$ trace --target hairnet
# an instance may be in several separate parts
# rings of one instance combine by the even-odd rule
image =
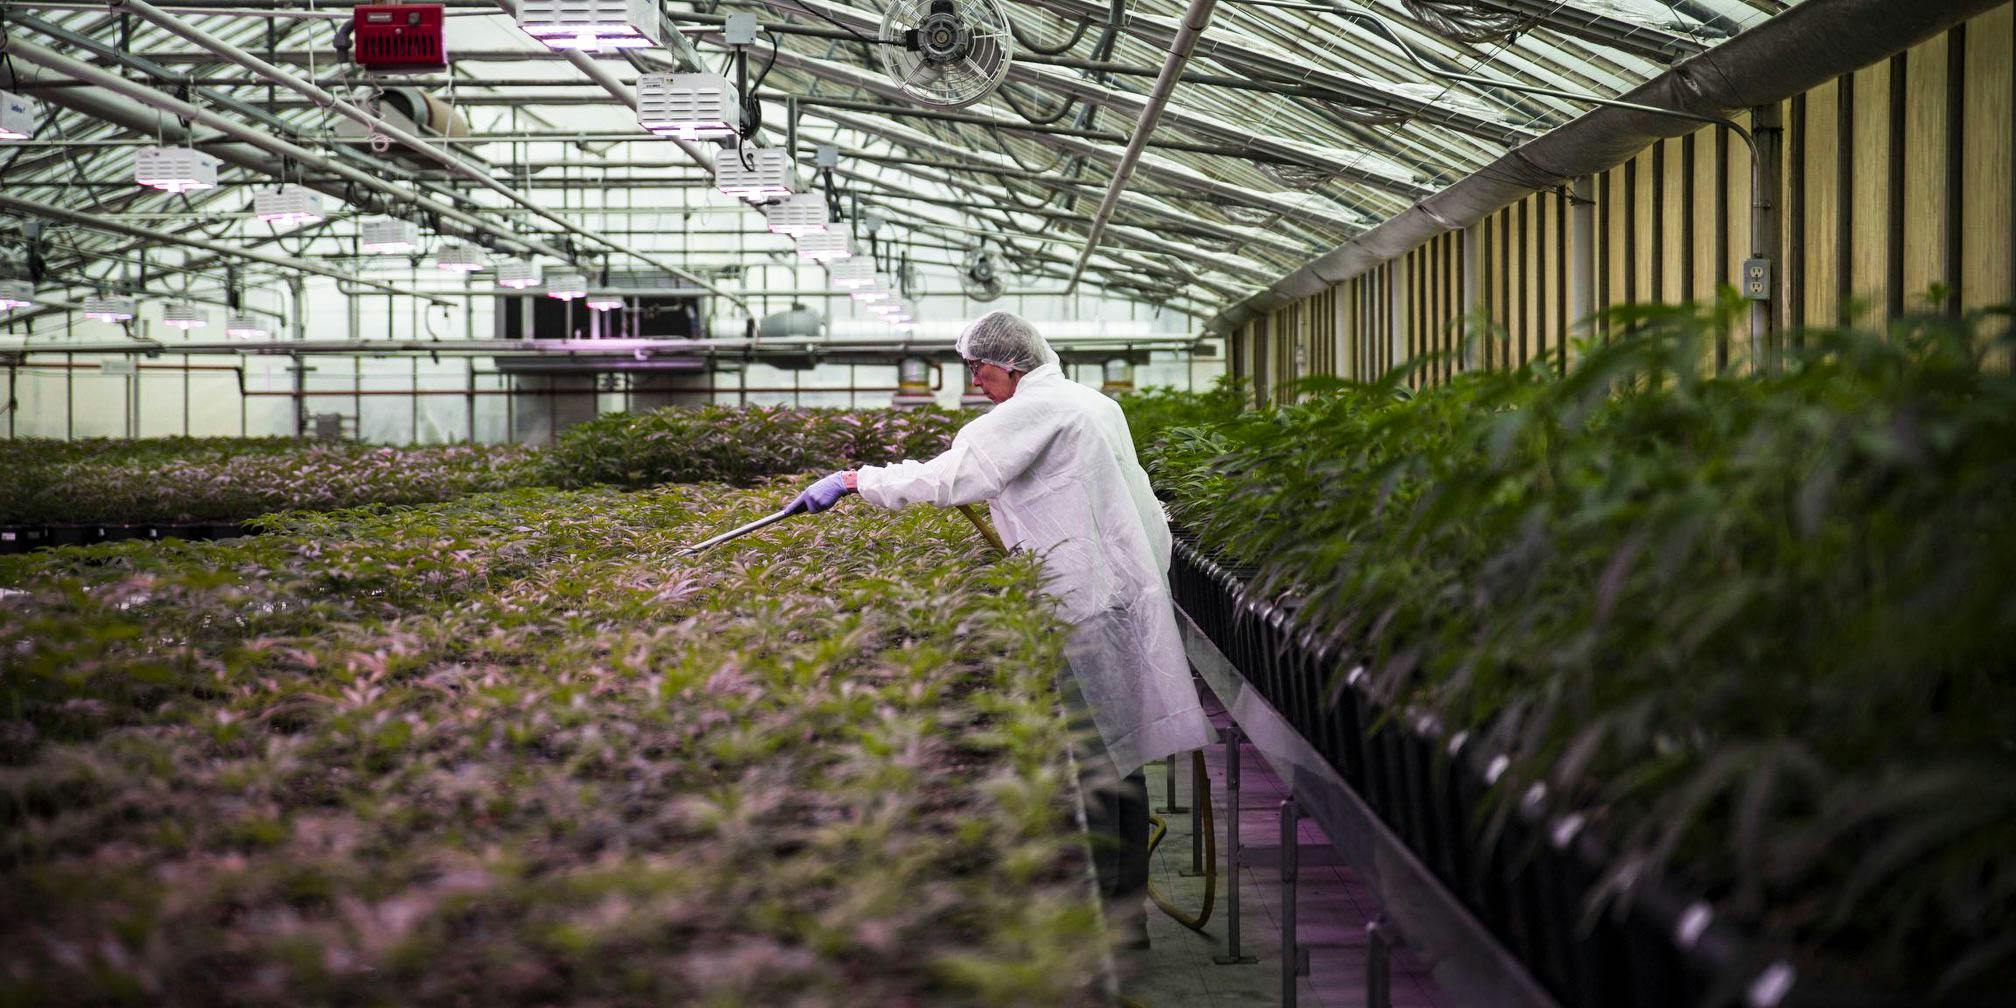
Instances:
[[[1029,322],[1012,312],[998,310],[990,312],[969,324],[960,334],[955,344],[955,350],[964,359],[994,364],[1007,370],[1027,373],[1046,363],[1055,364],[1059,359],[1043,338]]]

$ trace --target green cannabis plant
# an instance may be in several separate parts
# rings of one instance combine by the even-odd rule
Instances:
[[[546,456],[546,471],[551,485],[574,488],[603,484],[631,488],[675,482],[721,482],[746,485],[778,475],[928,457],[941,453],[972,414],[939,410],[842,410],[767,406],[742,407],[710,406],[607,415],[566,430]]]
[[[1821,956],[1847,975],[1939,996],[1994,987],[2016,961],[2016,671],[2016,383],[1982,332],[2007,328],[2006,313],[1905,317],[1884,331],[1820,330],[1802,334],[1778,375],[1706,375],[1697,362],[1734,316],[1728,310],[1651,307],[1619,310],[1610,329],[1634,335],[1584,349],[1565,374],[1539,362],[1513,372],[1472,372],[1406,398],[1400,373],[1371,384],[1336,383],[1310,401],[1162,434],[1147,455],[1154,481],[1188,535],[1257,566],[1255,590],[1300,598],[1303,617],[1360,655],[1377,692],[1508,755],[1515,795],[1544,783],[1550,808],[1584,814],[1628,866],[1678,879],[1777,944]]]

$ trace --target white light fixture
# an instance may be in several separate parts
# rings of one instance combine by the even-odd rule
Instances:
[[[33,285],[25,280],[16,280],[0,279],[0,311],[11,311],[18,308],[35,307],[35,290]]]
[[[536,285],[539,281],[539,266],[533,261],[520,259],[510,259],[496,264],[496,282],[498,286],[521,290]]]
[[[586,306],[590,309],[597,312],[605,312],[622,309],[625,305],[624,298],[618,295],[606,294],[594,294],[586,297]]]
[[[416,222],[383,216],[364,218],[360,224],[360,249],[376,253],[409,253],[419,248],[420,228]]]
[[[715,157],[715,181],[717,189],[727,195],[756,202],[761,202],[783,198],[797,193],[796,174],[788,152],[779,148],[740,147],[717,149]]]
[[[637,84],[638,116],[641,127],[655,134],[689,141],[725,137],[738,134],[743,121],[737,91],[725,76],[712,73],[658,73],[641,75]]]
[[[461,241],[446,241],[436,251],[435,266],[442,271],[465,273],[474,272],[485,268],[487,263],[482,249],[470,243]]]
[[[162,321],[165,326],[186,330],[205,327],[208,323],[207,311],[192,303],[180,302],[166,305],[163,309]]]
[[[254,212],[261,220],[280,226],[315,223],[324,219],[321,195],[296,184],[283,184],[273,189],[254,193]]]
[[[27,98],[11,92],[0,91],[0,141],[28,139],[33,135],[38,119],[33,106]]]
[[[564,272],[550,275],[546,278],[548,296],[565,302],[584,297],[587,291],[587,282],[585,276],[578,272]]]
[[[884,286],[878,279],[867,285],[857,288],[850,292],[850,297],[857,301],[870,304],[890,300],[893,296],[892,292]]]
[[[146,147],[137,149],[134,166],[134,179],[140,185],[173,193],[207,190],[217,187],[218,162],[215,158],[187,147]]]
[[[802,193],[766,206],[764,212],[768,229],[772,232],[801,238],[807,235],[824,234],[829,231],[828,211],[825,196],[818,193]]]
[[[135,299],[109,296],[93,296],[84,298],[82,306],[84,318],[109,322],[122,322],[131,320],[138,314]]]
[[[827,266],[830,280],[833,286],[839,289],[850,290],[866,287],[875,283],[874,264],[870,259],[862,257],[854,257],[849,259],[829,261]]]
[[[822,262],[848,259],[852,257],[851,237],[844,233],[834,232],[803,235],[798,240],[797,252],[800,257]]]
[[[515,21],[519,28],[552,49],[595,52],[602,49],[651,48],[662,44],[660,13],[655,0],[524,0]]]
[[[248,313],[235,313],[227,316],[225,324],[225,333],[231,338],[251,339],[263,338],[269,334],[269,330],[257,317]]]

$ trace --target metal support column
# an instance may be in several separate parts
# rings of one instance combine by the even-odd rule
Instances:
[[[1281,959],[1281,1004],[1286,1008],[1293,1008],[1297,1003],[1297,980],[1308,975],[1310,966],[1308,949],[1298,943],[1296,897],[1299,863],[1298,825],[1300,812],[1296,800],[1291,796],[1280,801],[1280,878],[1282,886]]]
[[[1227,844],[1224,875],[1227,899],[1227,953],[1213,957],[1214,964],[1255,964],[1258,959],[1241,953],[1239,865],[1243,855],[1240,839],[1240,749],[1244,735],[1237,725],[1222,728],[1222,737],[1226,747],[1226,772]]]
[[[1367,941],[1366,1008],[1391,1008],[1390,960],[1392,947],[1390,930],[1383,915],[1366,924],[1365,931]]]
[[[1165,801],[1163,806],[1155,809],[1158,814],[1178,814],[1190,811],[1189,807],[1179,805],[1176,780],[1177,774],[1177,754],[1172,754],[1165,760],[1166,774]]]
[[[1782,246],[1779,209],[1780,169],[1783,130],[1779,106],[1775,104],[1752,107],[1750,124],[1753,137],[1752,178],[1753,194],[1751,216],[1752,259],[1764,259],[1769,288],[1766,296],[1752,300],[1749,308],[1751,364],[1753,372],[1776,373],[1779,366],[1779,324],[1785,279],[1774,265]]]
[[[1204,862],[1204,833],[1205,771],[1201,752],[1192,757],[1192,774],[1190,814],[1191,860],[1189,867],[1177,870],[1180,877],[1195,877],[1207,874]]]

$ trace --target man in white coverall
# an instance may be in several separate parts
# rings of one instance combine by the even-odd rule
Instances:
[[[1101,890],[1135,945],[1146,945],[1140,905],[1147,886],[1147,795],[1141,767],[1147,762],[1208,745],[1215,735],[1194,691],[1168,588],[1171,541],[1165,514],[1138,462],[1123,412],[1113,400],[1066,377],[1055,354],[1027,320],[996,310],[971,323],[959,336],[955,348],[995,408],[962,428],[947,451],[932,459],[833,473],[799,495],[792,509],[819,512],[853,491],[877,506],[896,508],[922,502],[944,507],[987,501],[1004,543],[1040,555],[1063,617],[1072,627],[1065,651],[1072,674],[1061,683],[1067,700],[1080,713],[1088,709],[1106,753],[1087,758],[1091,826],[1109,839],[1094,846]]]

